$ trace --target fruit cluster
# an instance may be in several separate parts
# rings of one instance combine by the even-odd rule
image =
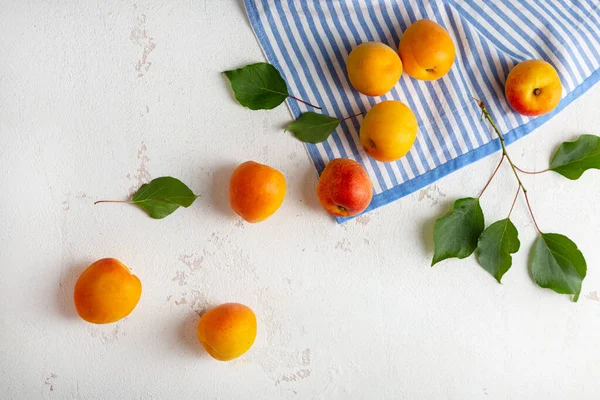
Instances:
[[[350,54],[347,60],[347,71],[351,83],[360,93],[370,96],[382,96],[396,85],[403,71],[415,79],[432,81],[443,77],[452,67],[455,57],[455,48],[449,33],[442,27],[431,20],[420,20],[411,25],[402,36],[397,52],[385,44],[372,42],[360,44]],[[84,271],[75,285],[74,300],[78,314],[86,321],[98,324],[113,323],[129,315],[136,306],[141,296],[142,286],[140,281],[126,266],[116,259],[106,258],[95,262]],[[402,102],[393,100],[377,103],[365,116],[360,129],[360,141],[366,153],[375,160],[382,162],[393,162],[406,155],[414,143],[418,130],[418,122],[413,112]],[[231,208],[247,222],[256,223],[267,219],[282,205],[286,191],[286,182],[282,173],[269,166],[250,161],[237,166],[230,179],[229,198]],[[197,331],[198,340],[213,358],[224,361],[233,359],[245,353],[253,344],[257,328],[256,318],[251,308],[235,303],[226,303],[207,311],[200,319]],[[368,207],[372,198],[372,183],[365,169],[357,161],[340,158],[331,161],[323,171],[318,183],[317,194],[324,209],[331,215],[345,217],[358,215]],[[520,63],[510,72],[506,82],[506,97],[512,108],[525,115],[539,115],[553,110],[561,99],[562,87],[557,72],[546,61],[533,60]],[[154,218],[163,218],[181,206],[189,207],[197,196],[179,180],[164,176],[142,186],[129,202],[143,208]],[[290,95],[283,81],[275,69],[275,84],[278,89],[253,93],[258,83],[243,80],[249,69],[225,72],[233,84],[252,89],[236,91],[236,98],[248,107],[254,109],[275,107],[288,97],[305,102]],[[256,73],[273,73],[274,66],[254,64],[247,67]]]

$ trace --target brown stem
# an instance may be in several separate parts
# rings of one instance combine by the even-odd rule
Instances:
[[[362,112],[355,114],[344,118],[340,120],[343,121],[359,116],[365,114]]]
[[[521,189],[521,186],[518,186],[518,189],[511,206],[508,216],[509,219],[511,215],[517,200],[519,194]]]
[[[541,234],[541,231],[538,225],[534,215],[532,209],[527,192],[524,192],[524,194],[529,211],[535,226],[537,231]]]
[[[129,200],[101,200],[94,202],[94,206],[95,205],[99,203],[131,203],[131,201]]]
[[[478,198],[482,198],[481,197],[490,184],[493,179],[498,171],[504,160],[505,156],[503,153],[501,159],[493,173],[489,179],[480,193],[478,197]]]
[[[296,100],[313,108],[318,109],[322,109],[321,107],[314,105],[303,100],[294,96],[290,95],[289,96],[289,97]]]
[[[523,190],[525,194],[527,191],[521,180],[518,174],[515,166],[510,157],[508,153],[505,145],[505,141],[504,137],[497,127],[494,121],[488,111],[484,103],[480,100],[474,99],[482,110],[484,116],[489,122],[498,136],[501,144],[503,153],[506,157],[516,178],[520,186]]]
[[[477,103],[481,109],[485,118],[489,121],[493,128],[496,133],[500,139],[501,144],[503,153],[506,157],[511,166],[511,167],[520,187],[523,191],[531,217],[538,232],[541,233],[541,231],[534,216],[530,202],[528,197],[527,190],[523,184],[517,172],[517,169],[507,152],[505,141],[503,136],[495,124],[483,102],[477,99],[474,99]]]
[[[515,168],[519,171],[525,174],[533,175],[540,174],[550,171],[550,169],[546,169],[541,171],[527,171],[522,169],[515,165]]]

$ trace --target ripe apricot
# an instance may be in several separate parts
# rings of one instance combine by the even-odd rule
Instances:
[[[562,94],[562,85],[557,71],[551,64],[543,60],[527,60],[516,65],[510,72],[506,80],[505,87],[505,92],[507,100],[513,109],[523,115],[530,116],[536,116],[545,114],[553,110],[559,104]]]
[[[400,101],[391,100],[376,104],[367,114],[363,120],[360,130],[360,140],[363,147],[367,154],[376,160],[383,162],[389,162],[397,160],[405,155],[411,148],[415,140],[418,128],[417,120],[411,109]]]
[[[380,96],[390,91],[398,81],[402,73],[402,62],[396,52],[391,48],[383,43],[373,42],[367,42],[361,44],[352,50],[347,60],[347,70],[349,79],[354,88],[363,94],[371,96]]]
[[[253,311],[248,307],[242,304],[236,303],[226,303],[209,310],[202,316],[198,324],[197,331],[197,336],[204,349],[214,358],[221,361],[228,361],[240,356],[250,349],[255,340],[257,329],[256,317]]]
[[[401,38],[398,51],[404,67],[405,72],[411,77],[422,80],[435,80],[444,76],[450,69],[454,63],[455,55],[455,46],[449,34],[442,26],[431,20],[423,19],[417,21],[407,28]]]
[[[238,166],[233,173],[230,180],[229,193],[229,199],[232,209],[245,220],[252,223],[263,221],[273,214],[281,205],[284,199],[286,190],[286,182],[282,173],[272,167],[252,161],[248,161]]]
[[[142,289],[140,280],[123,264],[119,260],[112,258],[105,258],[97,261],[92,264],[81,274],[76,283],[74,291],[74,302],[78,313],[82,319],[95,324],[103,324],[115,322],[129,315],[136,306],[140,298]]]

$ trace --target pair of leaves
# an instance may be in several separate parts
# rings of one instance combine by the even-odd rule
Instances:
[[[193,193],[184,183],[177,179],[172,177],[159,177],[148,183],[142,185],[136,192],[129,201],[108,201],[109,202],[126,202],[137,206],[145,211],[151,218],[158,219],[162,219],[169,215],[182,206],[187,208],[195,201],[198,196]],[[97,201],[95,204],[103,202],[107,201]]]
[[[512,254],[519,250],[520,244],[516,227],[508,218],[494,223],[484,230],[484,216],[478,198],[464,198],[456,201],[451,212],[436,220],[434,231],[434,254],[432,266],[443,260],[450,258],[456,258],[463,259],[470,256],[477,248],[477,257],[482,267],[500,282],[502,277],[512,265]]]
[[[484,230],[484,217],[478,198],[464,198],[456,201],[452,211],[436,221],[434,231],[434,254],[432,265],[449,258],[466,258],[475,251],[480,265],[500,282],[503,276],[512,267],[512,254],[516,253],[520,247],[517,229],[508,218],[493,223]],[[565,236],[552,233],[540,233],[533,246],[529,263],[534,281],[541,287],[551,289],[558,293],[574,295],[574,302],[579,298],[582,282],[586,274],[586,262],[575,243]]]
[[[266,109],[272,109],[280,105],[287,97],[291,97],[312,107],[319,108],[294,97],[289,94],[287,86],[279,71],[273,65],[266,63],[254,63],[239,69],[224,72],[231,84],[236,100],[242,105],[253,110]],[[288,126],[285,131],[291,131],[301,141],[315,144],[322,142],[327,139],[340,123],[341,119],[313,112],[306,112]]]
[[[600,137],[592,135],[581,135],[575,142],[564,142],[557,150],[551,160],[549,169],[558,173],[569,179],[574,180],[578,179],[587,169],[600,169]]]

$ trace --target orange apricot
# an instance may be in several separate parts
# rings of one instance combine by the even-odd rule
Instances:
[[[131,313],[136,306],[141,296],[142,289],[140,280],[123,264],[119,260],[112,258],[105,258],[92,263],[79,277],[74,288],[74,302],[79,316],[86,321],[97,324],[104,324],[118,321]]]
[[[361,44],[352,50],[348,58],[346,63],[349,80],[356,90],[363,94],[371,96],[380,96],[390,91],[397,83],[402,73],[402,62],[394,49],[382,43],[374,42],[367,42]]]
[[[256,317],[253,311],[248,307],[242,304],[236,303],[226,303],[218,306],[207,311],[201,318],[198,324],[197,331],[197,336],[204,349],[214,358],[221,361],[229,361],[242,355],[249,350],[255,340],[257,329]]]
[[[402,102],[394,100],[389,100],[377,104],[370,109],[364,118],[360,130],[360,140],[365,152],[374,159],[383,162],[390,162],[395,161],[406,155],[413,145],[418,131],[418,122],[412,110]]]
[[[248,161],[238,166],[233,173],[230,180],[229,191],[229,199],[232,209],[246,221],[252,223],[263,221],[273,214],[281,205],[284,199],[286,191],[286,182],[282,173],[272,167],[252,161]]]
[[[455,46],[449,34],[442,26],[431,20],[423,19],[417,21],[407,28],[401,38],[398,51],[403,64],[404,70],[411,77],[422,80],[435,80],[440,78],[447,74],[454,62],[455,56]]]

